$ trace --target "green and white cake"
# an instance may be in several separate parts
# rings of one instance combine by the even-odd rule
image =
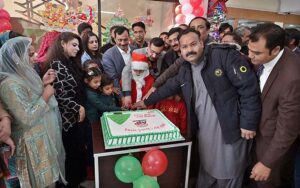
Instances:
[[[170,121],[158,110],[141,110],[137,111],[132,111],[110,112],[105,112],[101,118],[101,122],[102,128],[105,147],[107,149],[141,145],[170,142],[184,140],[180,133],[179,129]]]

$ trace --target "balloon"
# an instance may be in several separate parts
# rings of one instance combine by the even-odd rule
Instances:
[[[198,16],[203,16],[204,12],[203,8],[200,6],[198,8],[194,8],[193,13],[193,15]]]
[[[175,9],[175,13],[176,15],[181,14],[182,5],[177,5]]]
[[[175,18],[175,22],[178,24],[184,24],[185,22],[185,16],[182,14],[178,14]]]
[[[12,29],[12,27],[9,21],[4,19],[0,19],[0,32],[8,31]]]
[[[147,152],[143,158],[142,163],[142,165],[143,171],[145,175],[154,176],[158,176],[162,174],[166,171],[168,164],[168,160],[165,154],[160,150],[155,149]]]
[[[187,14],[189,15],[184,15],[186,16],[185,23],[188,25],[193,18],[195,18],[195,15],[191,14]]]
[[[195,8],[199,7],[202,2],[202,0],[190,0],[190,4]]]
[[[179,3],[182,5],[190,3],[190,0],[179,0]]]
[[[129,155],[128,156],[124,156],[117,160],[117,161],[114,168],[115,174],[120,181],[126,183],[131,183],[135,180],[142,176],[143,176],[143,174],[140,162],[134,157]]]
[[[0,9],[0,19],[4,19],[10,21],[10,17],[9,13],[5,10],[4,9]]]
[[[155,181],[152,177],[146,176],[141,176],[141,177],[134,181],[133,184],[133,188],[160,188],[160,187],[156,180]]]
[[[4,8],[4,1],[2,0],[0,0],[0,9]]]
[[[193,11],[193,7],[189,4],[185,4],[183,5],[182,6],[182,14],[187,15],[187,14],[191,14]]]

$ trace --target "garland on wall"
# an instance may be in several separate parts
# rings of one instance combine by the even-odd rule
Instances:
[[[78,25],[83,22],[86,22],[92,25],[95,23],[95,20],[97,16],[95,12],[91,6],[82,7],[82,6],[77,7],[76,9],[72,7],[68,7],[67,11],[65,6],[60,4],[55,4],[50,2],[45,4],[45,8],[44,10],[39,12],[42,17],[43,23],[43,27],[41,28],[48,30],[67,31],[76,32],[77,28]]]

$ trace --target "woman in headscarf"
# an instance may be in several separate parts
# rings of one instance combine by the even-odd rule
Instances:
[[[65,155],[61,137],[61,121],[57,103],[53,95],[54,91],[52,84],[56,76],[54,70],[50,69],[41,80],[30,64],[29,60],[28,51],[31,42],[30,38],[20,37],[8,40],[3,46],[0,51],[0,97],[3,103],[4,108],[9,112],[12,118],[12,137],[16,145],[15,160],[17,175],[19,179],[21,187],[30,188],[42,188],[51,185],[60,179],[63,181],[64,167],[63,163]]]
[[[85,110],[84,106],[85,95],[84,88],[83,73],[80,67],[81,67],[82,44],[79,36],[70,32],[63,32],[58,37],[55,42],[51,47],[47,62],[49,67],[57,71],[57,76],[53,83],[53,86],[55,90],[55,94],[61,114],[62,118],[63,131],[62,132],[63,143],[65,148],[66,154],[65,168],[66,170],[66,179],[68,183],[67,187],[72,188],[77,188],[84,179],[86,175],[85,170],[85,156],[86,152],[85,143],[85,130],[87,125],[85,121]]]

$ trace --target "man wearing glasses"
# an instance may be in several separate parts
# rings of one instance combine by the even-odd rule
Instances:
[[[159,73],[159,67],[161,63],[162,58],[161,54],[164,48],[164,42],[161,38],[157,37],[151,39],[148,47],[137,49],[132,52],[134,53],[147,55],[146,56],[148,60],[150,74],[155,78],[158,77]],[[131,83],[132,75],[131,68],[131,64],[127,64],[124,68],[122,72],[122,91],[126,93],[131,90]]]

